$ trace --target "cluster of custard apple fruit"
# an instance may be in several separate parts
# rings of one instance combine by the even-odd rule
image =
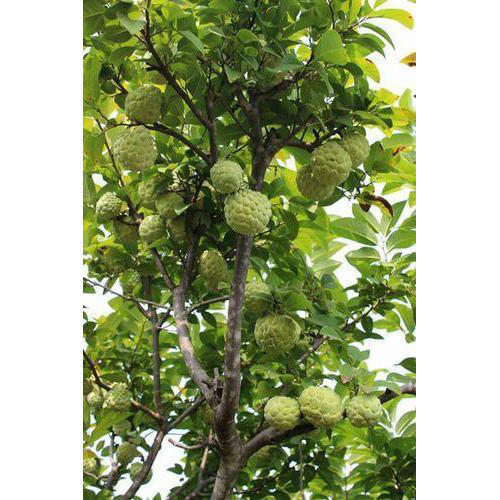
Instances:
[[[210,169],[210,177],[213,187],[217,192],[226,196],[224,204],[224,213],[227,224],[237,233],[242,235],[253,236],[263,231],[267,226],[272,214],[269,199],[262,193],[244,187],[244,180],[243,171],[237,163],[230,160],[220,160]]]
[[[303,166],[297,173],[296,181],[298,189],[303,196],[314,201],[320,201],[331,196],[335,187],[343,183],[349,175],[350,171],[365,162],[369,155],[370,146],[364,135],[358,132],[352,131],[346,133],[342,138],[326,142],[312,151],[310,165]]]
[[[114,383],[110,390],[107,393],[97,386],[92,386],[92,388],[86,395],[86,400],[90,408],[95,412],[103,407],[113,411],[119,412],[128,410],[130,407],[132,396],[125,383]],[[86,389],[84,383],[84,390]]]
[[[264,418],[269,425],[281,430],[290,430],[298,425],[302,416],[308,422],[321,429],[331,428],[336,423],[343,419],[345,409],[350,423],[357,427],[370,427],[376,424],[382,416],[383,412],[382,406],[379,400],[375,395],[367,394],[359,394],[350,399],[344,407],[341,397],[328,387],[321,387],[311,386],[302,391],[298,399],[284,396],[275,396],[268,400],[264,409]]]

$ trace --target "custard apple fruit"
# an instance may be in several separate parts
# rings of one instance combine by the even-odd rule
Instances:
[[[106,80],[112,80],[115,75],[115,71],[113,65],[109,63],[103,63],[100,70],[99,75],[99,79]]]
[[[349,174],[352,164],[350,157],[346,150],[335,141],[325,143],[314,150],[311,155],[311,168],[313,177],[320,183],[332,187],[340,184],[346,180]]]
[[[257,343],[264,351],[278,355],[288,353],[296,344],[299,338],[301,329],[294,319],[289,316],[272,313],[259,318],[256,323],[254,332]]]
[[[116,158],[121,165],[128,169],[140,171],[153,165],[156,159],[157,151],[155,141],[152,135],[147,128],[142,126],[127,127],[118,138],[114,145],[114,153]]]
[[[91,474],[95,476],[99,475],[99,470],[100,468],[98,459],[94,457],[90,457],[88,458],[84,458],[83,461],[83,472],[87,474]]]
[[[107,192],[100,197],[96,204],[96,216],[98,220],[102,222],[106,222],[111,220],[120,215],[122,204],[122,200],[115,194],[111,192]]]
[[[151,210],[156,210],[156,199],[158,195],[158,191],[159,179],[156,177],[151,177],[144,181],[139,184],[138,190],[138,194],[139,200],[142,206]]]
[[[127,388],[127,384],[123,383],[115,383],[112,387],[110,391],[107,393],[104,406],[109,409],[113,411],[125,411],[129,409],[132,398],[132,394]]]
[[[115,274],[121,273],[133,265],[133,261],[131,257],[126,253],[117,248],[113,247],[107,247],[104,251],[103,259],[106,266],[110,273]]]
[[[343,407],[341,399],[332,389],[325,387],[308,387],[303,391],[299,397],[299,401],[300,409],[307,421],[319,428],[328,428],[343,418]]]
[[[123,436],[127,434],[131,429],[131,424],[129,420],[124,420],[122,421],[117,423],[113,425],[112,429],[114,434],[121,436]]]
[[[265,464],[269,462],[271,460],[273,447],[268,445],[263,447],[256,452],[251,458],[257,463],[257,465],[261,464]]]
[[[206,403],[205,403],[200,407],[199,411],[200,415],[204,422],[205,422],[210,425],[212,425],[213,424],[214,412],[212,408]]]
[[[183,208],[185,205],[183,198],[179,194],[170,192],[170,193],[163,194],[157,197],[156,202],[156,208],[159,214],[165,219],[177,217],[178,215],[177,211]]]
[[[236,232],[243,235],[249,235],[253,236],[265,229],[271,217],[271,205],[267,197],[259,192],[244,189],[232,194],[228,195],[225,201],[224,213],[228,225]]]
[[[130,119],[133,120],[145,123],[153,123],[159,120],[161,115],[161,111],[163,96],[161,91],[157,88],[151,85],[144,85],[129,92],[125,100],[125,112]]]
[[[100,388],[96,388],[86,396],[87,403],[89,404],[89,405],[94,411],[99,409],[103,406],[104,398],[102,392]]]
[[[143,467],[143,463],[137,462],[132,464],[131,463],[129,473],[132,480],[133,481],[139,474]],[[151,468],[142,484],[145,484],[150,481],[152,477],[152,473]]]
[[[116,459],[118,463],[123,464],[127,464],[131,462],[135,457],[139,455],[139,453],[135,445],[129,442],[123,442],[116,450]]]
[[[144,218],[139,227],[139,232],[142,239],[147,243],[151,243],[155,241],[165,235],[165,224],[161,216],[157,214],[153,214]]]
[[[167,226],[169,231],[172,238],[178,241],[182,241],[186,239],[187,235],[186,230],[186,220],[184,216],[175,217],[175,218],[167,220]]]
[[[266,283],[259,281],[253,281],[246,284],[244,296],[244,308],[248,313],[259,316],[271,311],[273,306],[273,298],[270,287]]]
[[[365,162],[369,155],[370,151],[370,146],[365,136],[357,132],[350,132],[345,135],[339,142],[339,143],[350,156],[353,168],[358,166]]]
[[[298,171],[296,179],[298,191],[306,198],[316,201],[322,200],[328,198],[333,192],[333,187],[318,181],[316,177],[312,175],[312,170],[310,166],[305,166]]]
[[[117,220],[113,221],[113,227],[116,238],[119,241],[127,248],[134,247],[136,246],[139,237],[138,226],[134,223],[133,218],[127,217],[122,220]]]
[[[209,290],[214,291],[218,289],[219,282],[227,278],[228,270],[227,263],[217,250],[210,249],[203,252],[200,258],[199,265],[200,277],[207,282]]]
[[[290,430],[298,425],[300,418],[300,410],[298,402],[292,398],[281,396],[275,396],[268,401],[264,409],[264,416],[267,423],[272,426],[280,430]]]
[[[100,83],[100,87],[102,91],[106,94],[111,95],[116,93],[117,89],[117,88],[113,82],[108,80],[109,81],[103,81]]]
[[[211,169],[210,174],[211,180],[214,187],[219,193],[226,194],[233,193],[239,189],[243,182],[243,172],[240,166],[235,162],[228,160],[223,160],[217,162]]]
[[[359,394],[351,399],[346,406],[348,420],[356,427],[369,427],[375,425],[382,416],[383,412],[382,406],[379,400],[375,395],[363,394]]]
[[[133,295],[134,290],[137,286],[142,284],[141,275],[137,271],[133,270],[126,270],[120,278],[120,282],[124,293],[128,295]]]

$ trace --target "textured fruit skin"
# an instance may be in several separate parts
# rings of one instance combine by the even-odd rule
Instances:
[[[183,198],[179,194],[175,193],[167,193],[161,195],[157,197],[155,205],[158,212],[165,219],[177,217],[177,213],[176,210],[182,209],[185,205]]]
[[[126,218],[124,221],[118,220],[113,221],[113,228],[116,238],[123,244],[127,247],[134,247],[137,243],[139,236],[138,230],[138,226],[133,222],[131,218]]]
[[[132,258],[126,253],[117,248],[113,247],[109,247],[105,249],[103,258],[106,265],[110,273],[115,274],[121,273],[132,266],[133,264]]]
[[[243,172],[240,166],[235,162],[228,160],[220,160],[212,168],[210,172],[211,181],[214,187],[219,193],[226,194],[234,193],[236,191],[240,188],[243,182]]]
[[[251,190],[241,190],[233,194],[227,196],[224,209],[225,217],[228,224],[234,231],[240,234],[253,236],[265,229],[271,217],[271,206],[267,197],[261,193]]]
[[[160,215],[156,214],[146,217],[141,223],[139,227],[139,232],[142,239],[147,243],[151,243],[155,241],[165,235],[165,224],[163,220]]]
[[[104,398],[102,392],[99,388],[96,388],[86,396],[86,398],[87,402],[92,409],[95,410],[102,408],[104,400]]]
[[[352,169],[362,164],[368,158],[370,150],[370,146],[366,138],[361,134],[357,132],[352,132],[345,135],[338,143],[346,150],[350,157],[352,162]]]
[[[298,189],[303,196],[309,199],[316,201],[322,200],[328,198],[333,192],[333,188],[328,184],[321,183],[317,178],[313,176],[311,166],[306,166],[298,170],[296,180]]]
[[[120,282],[122,286],[124,292],[129,295],[133,294],[135,287],[142,284],[141,275],[137,271],[133,270],[129,270],[125,272],[120,278]]]
[[[219,282],[223,280],[227,277],[228,270],[226,261],[218,251],[211,249],[203,252],[199,261],[199,269],[201,278],[207,282],[208,288],[212,291],[217,291]]]
[[[111,192],[107,192],[100,197],[96,204],[96,216],[98,220],[102,222],[106,222],[111,220],[119,215],[121,211],[122,204],[122,200],[115,194]]]
[[[99,463],[97,459],[92,457],[88,458],[83,459],[83,469],[84,473],[95,475],[98,475],[99,471]]]
[[[264,416],[267,423],[280,430],[290,430],[298,425],[300,418],[300,410],[298,402],[292,398],[281,396],[274,396],[267,403],[264,410]]]
[[[359,394],[351,399],[348,403],[346,408],[347,412],[347,416],[352,425],[359,427],[369,427],[375,425],[382,416],[383,412],[382,406],[379,400],[376,396],[367,394]]]
[[[133,127],[126,128],[118,138],[114,145],[114,153],[117,160],[123,167],[133,170],[141,171],[153,165],[156,159],[157,151],[155,141],[148,129],[141,125]]]
[[[349,155],[338,142],[331,141],[323,144],[314,150],[311,155],[311,167],[313,176],[319,183],[333,187],[340,184],[346,180],[349,174],[352,164],[352,162]]]
[[[325,387],[308,387],[303,391],[299,397],[299,403],[301,411],[306,419],[318,428],[328,428],[343,418],[343,408],[341,399],[332,389]]]
[[[135,479],[138,475],[142,469],[143,465],[142,463],[138,462],[131,464],[130,467],[129,473],[132,480],[136,480]],[[151,480],[152,475],[152,471],[150,470],[142,484],[145,484]]]
[[[141,182],[138,188],[138,194],[139,200],[142,206],[151,210],[155,210],[156,206],[155,204],[158,193],[157,194],[158,186],[158,180],[156,177],[152,177],[142,182]]]
[[[139,454],[136,447],[132,443],[124,442],[116,449],[116,460],[121,464],[126,464],[130,463],[133,459],[135,457]]]
[[[248,282],[245,288],[244,299],[244,307],[247,312],[254,315],[260,316],[272,310],[273,298],[270,287],[266,283],[259,281]]]
[[[144,85],[129,92],[125,100],[125,112],[130,119],[133,120],[145,123],[153,123],[159,120],[161,113],[162,100],[163,100],[162,92],[157,88],[151,85]]]
[[[272,313],[257,320],[255,327],[255,337],[258,345],[267,352],[278,355],[288,353],[296,344],[300,335],[300,326],[296,323],[294,319],[289,316],[276,314]]]
[[[126,420],[123,420],[123,421],[116,423],[112,428],[114,434],[121,436],[126,435],[131,429],[131,425],[130,421]]]
[[[185,240],[187,236],[186,229],[186,220],[184,216],[179,216],[168,220],[167,225],[169,231],[171,236],[177,241],[181,241]]]
[[[110,391],[107,393],[105,401],[105,407],[113,411],[124,411],[129,409],[132,396],[125,383],[115,383]]]

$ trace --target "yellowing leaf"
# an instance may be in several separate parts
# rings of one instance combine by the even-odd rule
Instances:
[[[399,62],[405,64],[411,67],[415,67],[416,65],[416,52],[413,52],[405,57]]]
[[[363,71],[367,76],[373,80],[378,83],[380,82],[380,74],[378,69],[376,65],[370,60],[366,58],[356,58],[355,63],[360,66]]]
[[[371,12],[367,17],[374,18],[382,18],[394,20],[400,23],[409,29],[413,28],[414,23],[414,19],[412,15],[408,12],[404,10],[400,9],[382,9],[380,10]]]

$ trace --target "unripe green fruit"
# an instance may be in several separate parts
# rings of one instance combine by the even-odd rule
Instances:
[[[116,248],[112,247],[105,248],[103,259],[105,264],[110,273],[115,274],[121,273],[133,265],[133,261],[131,257],[126,253]]]
[[[307,421],[319,428],[328,428],[332,426],[343,418],[343,408],[341,398],[332,389],[325,387],[307,387],[301,394],[299,398],[300,409]]]
[[[145,123],[153,123],[159,120],[161,113],[161,109],[163,97],[162,92],[157,88],[151,85],[144,85],[129,92],[125,100],[125,112],[130,119]]]
[[[298,425],[300,418],[300,410],[299,405],[295,399],[282,396],[274,396],[267,403],[264,410],[264,416],[267,423],[272,426],[280,430],[288,430],[292,429]]]
[[[272,310],[273,302],[273,298],[271,290],[267,284],[260,281],[253,281],[246,284],[244,296],[244,307],[247,312],[254,315],[260,316]]]
[[[346,180],[349,174],[352,164],[352,162],[349,155],[338,142],[332,141],[323,144],[314,150],[311,156],[311,168],[313,177],[320,183],[332,187],[340,184]]]
[[[123,383],[115,383],[110,391],[107,393],[104,406],[109,409],[113,411],[125,411],[129,409],[132,398],[132,394],[130,392],[127,388],[127,384]]]
[[[200,258],[199,265],[200,277],[207,282],[209,290],[214,291],[218,289],[219,282],[225,279],[228,273],[227,263],[218,251],[211,249],[203,252]]]
[[[167,225],[169,232],[173,239],[178,241],[182,241],[186,239],[187,235],[186,228],[186,218],[183,216],[179,216],[168,220]]]
[[[139,237],[138,226],[134,222],[132,218],[127,217],[123,221],[119,220],[115,220],[113,223],[113,228],[115,235],[116,239],[128,248],[136,246]]]
[[[146,217],[141,223],[139,227],[139,232],[142,239],[148,244],[153,242],[165,235],[165,224],[161,216],[157,214],[155,214]]]
[[[332,187],[317,180],[317,178],[313,176],[311,166],[306,166],[298,170],[296,180],[298,189],[303,196],[309,199],[316,201],[322,200],[327,198],[333,193],[333,187]]]
[[[213,425],[214,412],[210,406],[206,403],[204,403],[200,408],[199,410],[201,418],[209,425]]]
[[[139,200],[142,206],[151,210],[156,210],[156,201],[158,194],[158,187],[159,181],[157,177],[152,177],[140,183],[138,189],[138,194]]]
[[[122,201],[115,193],[111,192],[107,192],[99,198],[96,204],[96,216],[99,222],[106,222],[111,220],[121,214]]]
[[[366,394],[359,394],[351,399],[348,403],[346,408],[349,421],[356,427],[367,427],[375,425],[382,416],[383,412],[382,406],[377,396]]]
[[[296,344],[299,338],[300,332],[300,326],[296,323],[294,319],[286,315],[280,315],[272,313],[266,316],[259,318],[256,323],[254,332],[257,343],[263,350],[269,353],[279,355],[288,353]]]
[[[123,436],[127,434],[131,429],[131,424],[129,420],[124,420],[122,421],[117,423],[113,425],[112,429],[114,434],[121,436]]]
[[[259,192],[244,189],[226,197],[224,211],[227,224],[236,232],[243,235],[249,235],[253,236],[265,229],[272,215],[270,202],[266,196]]]
[[[97,458],[89,457],[91,458],[87,458],[83,459],[83,472],[87,474],[91,474],[95,476],[99,475],[99,471],[100,467]]]
[[[100,388],[96,388],[86,396],[86,398],[87,402],[93,411],[100,409],[103,405],[104,399],[102,392]]]
[[[133,294],[134,290],[137,286],[142,285],[142,281],[141,276],[137,271],[133,270],[128,270],[123,273],[120,279],[121,286],[125,294],[129,295]]]
[[[135,457],[139,455],[139,453],[135,445],[129,442],[124,442],[117,448],[116,453],[116,459],[118,463],[123,464],[127,464],[131,462]]]
[[[243,182],[243,172],[240,166],[235,162],[228,160],[223,160],[218,162],[210,169],[210,175],[213,186],[219,193],[226,194],[233,193],[239,189]]]
[[[110,95],[111,94],[115,94],[116,92],[116,88],[115,84],[111,81],[102,81],[100,85],[101,90],[106,94]]]
[[[269,446],[265,446],[260,449],[251,457],[253,461],[254,461],[259,465],[268,463],[272,457],[272,451],[273,447],[268,445]]]
[[[128,169],[141,171],[153,165],[156,159],[157,151],[155,141],[148,129],[142,126],[127,127],[118,138],[114,145],[114,153],[117,160],[122,166]]]
[[[103,63],[101,67],[101,69],[99,73],[99,78],[103,80],[111,80],[115,75],[114,66],[108,63]]]
[[[143,463],[137,462],[132,464],[131,463],[129,473],[132,480],[133,481],[139,474],[143,467]],[[145,484],[150,481],[152,477],[152,473],[151,468],[142,484]]]
[[[156,202],[156,208],[160,215],[165,219],[177,217],[178,215],[177,211],[183,208],[185,205],[183,198],[179,194],[175,193],[167,193],[161,195],[157,197]]]
[[[370,146],[366,138],[361,134],[357,132],[350,132],[345,135],[338,143],[346,150],[349,155],[351,159],[353,168],[358,166],[362,164],[368,158],[370,151]]]

